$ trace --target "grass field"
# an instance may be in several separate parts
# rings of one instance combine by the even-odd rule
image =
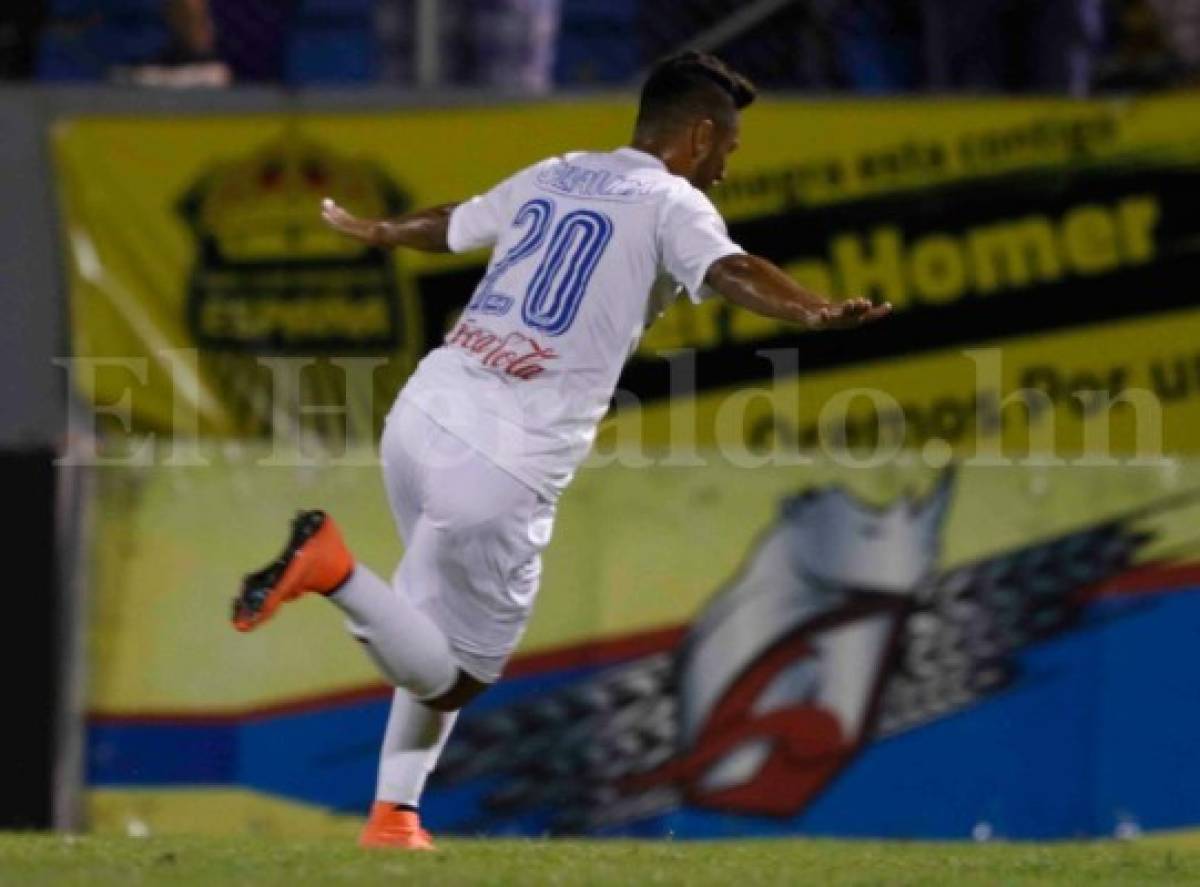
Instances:
[[[1200,883],[1200,844],[1167,839],[1087,844],[936,844],[811,841],[772,841],[731,843],[528,841],[444,841],[438,854],[365,853],[341,840],[263,842],[250,838],[82,838],[0,835],[0,885],[230,885],[392,884],[459,885],[627,885],[676,884],[745,887],[752,885],[998,884],[1127,885]]]

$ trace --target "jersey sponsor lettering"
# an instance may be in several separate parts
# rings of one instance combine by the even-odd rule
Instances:
[[[459,323],[446,338],[446,343],[475,356],[484,367],[501,371],[507,375],[526,381],[533,379],[545,372],[547,363],[558,358],[558,354],[551,348],[540,343],[532,337],[516,332],[500,335],[475,324],[468,319]]]

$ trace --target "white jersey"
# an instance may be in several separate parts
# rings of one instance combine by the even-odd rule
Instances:
[[[713,261],[743,251],[729,238],[724,221],[706,196],[652,155],[629,147],[606,153],[574,153],[540,162],[454,209],[449,223],[448,244],[455,253],[495,245],[486,275],[443,345],[426,356],[400,395],[484,456],[544,496],[555,498],[566,486],[593,443],[598,423],[606,412],[622,368],[646,327],[683,290],[696,303],[704,297],[704,279]]]

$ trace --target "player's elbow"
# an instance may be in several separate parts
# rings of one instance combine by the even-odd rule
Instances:
[[[715,291],[731,302],[745,306],[751,298],[760,275],[760,265],[763,260],[748,254],[736,254],[721,258],[713,263],[706,274],[705,283]]]
[[[757,262],[761,260],[744,252],[723,257],[712,263],[706,275],[706,283],[720,292],[720,284],[741,279],[746,279],[752,275]]]

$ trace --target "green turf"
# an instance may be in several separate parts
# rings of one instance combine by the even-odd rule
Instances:
[[[444,841],[438,854],[364,853],[342,841],[262,841],[249,838],[77,838],[0,835],[0,885],[205,885],[416,884],[434,886],[466,884],[527,885],[633,885],[678,884],[741,887],[762,884],[800,885],[881,884],[1200,884],[1200,846],[1154,842],[1134,842],[1057,845],[888,844],[871,842],[779,841],[716,843],[663,842],[483,841]]]

